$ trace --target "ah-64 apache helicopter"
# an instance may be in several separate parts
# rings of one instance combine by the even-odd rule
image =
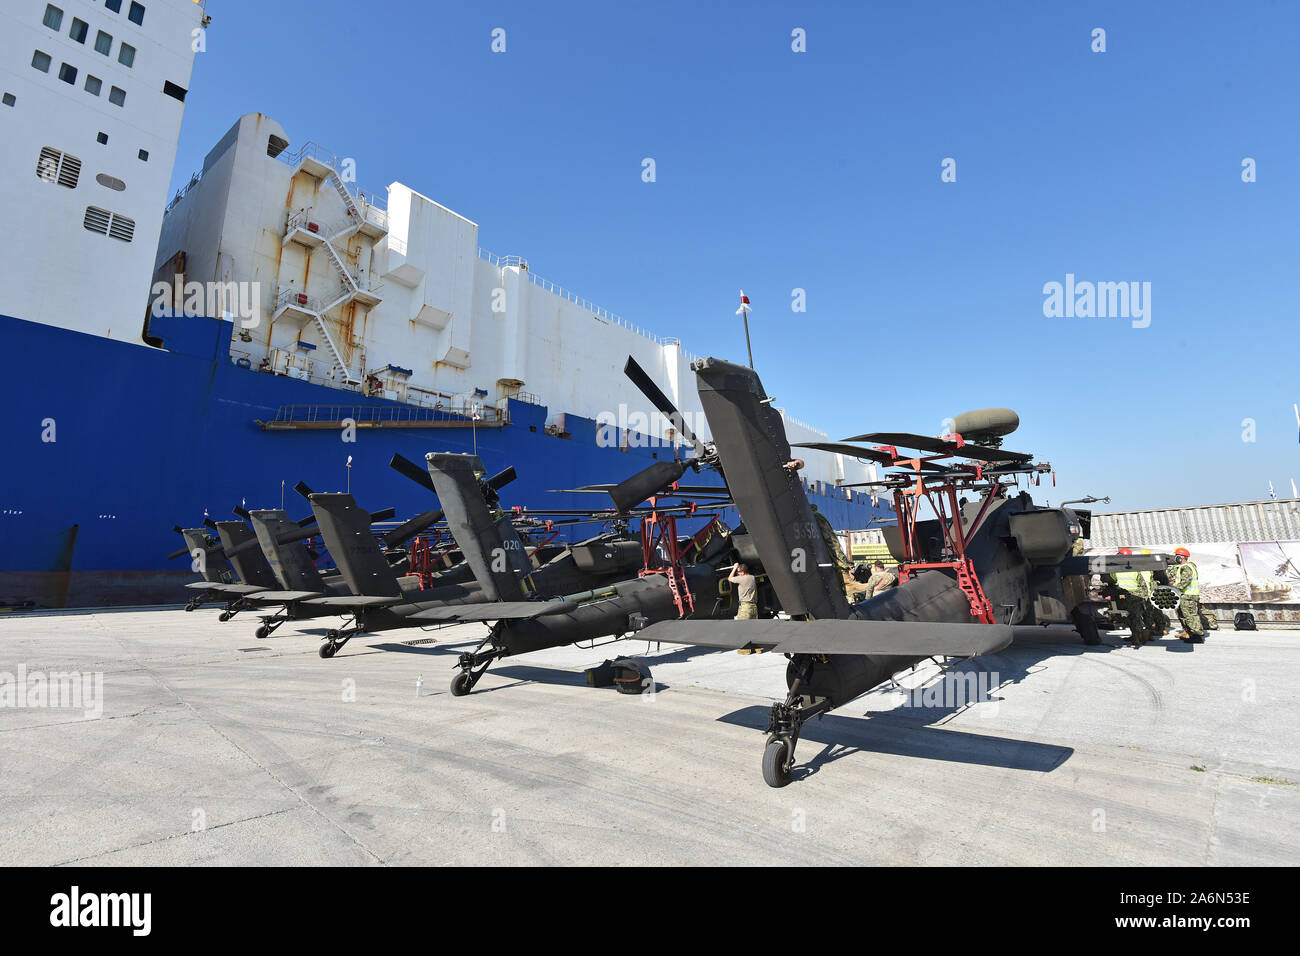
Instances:
[[[1067,577],[1117,570],[1114,558],[1072,555],[1088,513],[1036,506],[1027,491],[1014,494],[1004,478],[1050,472],[1050,465],[1000,447],[1002,437],[1018,427],[1018,416],[1006,409],[970,413],[955,419],[956,434],[937,438],[905,433],[871,433],[842,442],[810,445],[876,462],[889,470],[875,486],[893,492],[898,525],[884,530],[899,571],[899,586],[858,604],[848,603],[793,461],[783,422],[753,370],[712,357],[693,362],[699,396],[714,439],[701,449],[700,464],[719,468],[787,620],[718,621],[669,620],[648,627],[638,635],[648,640],[755,651],[777,651],[787,655],[787,697],[772,705],[762,763],[764,781],[777,788],[790,782],[801,726],[889,680],[894,673],[932,657],[967,658],[1000,650],[1012,641],[1014,625],[1074,621],[1088,638],[1077,590],[1066,587]],[[1162,569],[1163,555],[1124,558],[1126,570]],[[660,392],[641,389],[679,427],[683,417]],[[934,520],[917,519],[923,498],[934,508]],[[958,500],[958,491],[970,492],[971,500]]]

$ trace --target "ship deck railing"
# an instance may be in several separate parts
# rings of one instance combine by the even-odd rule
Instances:
[[[622,316],[605,309],[551,281],[532,272],[526,259],[515,255],[500,256],[478,246],[477,257],[498,268],[519,268],[521,275],[531,283],[578,306],[603,322],[623,328],[654,343],[661,347],[674,346],[680,349],[682,357],[689,363],[699,358],[696,354],[681,348],[680,340],[674,337],[659,335],[626,320]]]
[[[482,407],[475,421],[474,412],[464,409],[428,407],[413,405],[378,405],[368,406],[312,404],[280,405],[274,418],[266,421],[256,420],[263,430],[286,430],[341,429],[350,425],[357,428],[498,428],[510,423],[508,408]]]

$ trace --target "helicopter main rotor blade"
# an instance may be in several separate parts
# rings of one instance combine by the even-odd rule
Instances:
[[[406,458],[400,454],[395,453],[389,463],[391,468],[435,494],[436,490],[427,469]]]
[[[440,510],[430,510],[416,516],[385,535],[385,546],[392,548],[405,543],[442,519],[444,513]]]
[[[674,404],[662,391],[633,357],[629,356],[625,365],[624,373],[645,397],[663,414],[667,417],[673,426],[693,447],[697,457],[702,457],[704,453],[704,445],[687,425],[683,416]]]
[[[516,480],[517,476],[516,470],[514,466],[510,466],[486,481],[487,485],[495,491],[497,491]]]

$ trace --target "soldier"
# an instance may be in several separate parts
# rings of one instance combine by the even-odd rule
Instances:
[[[1180,639],[1193,644],[1204,643],[1204,627],[1202,621],[1202,611],[1199,600],[1199,580],[1197,568],[1190,560],[1190,551],[1184,547],[1179,547],[1174,551],[1176,564],[1169,570],[1170,584],[1181,592],[1178,615],[1185,631],[1179,634]]]
[[[854,586],[851,564],[840,545],[839,539],[829,521],[818,509],[814,503],[811,508],[820,533],[826,545],[827,550],[836,568],[841,592],[847,600],[849,592]],[[805,461],[800,458],[793,458],[782,465],[791,475],[805,468]]]
[[[866,598],[871,598],[897,585],[897,572],[892,569],[887,570],[879,560],[873,563],[873,572],[866,584]]]
[[[738,604],[738,611],[735,620],[749,620],[758,619],[756,578],[748,573],[748,569],[745,564],[738,562],[734,566],[727,580],[732,584],[736,592]]]
[[[851,565],[839,542],[839,537],[835,532],[829,521],[818,509],[817,505],[812,504],[812,511],[822,537],[836,569],[841,591],[847,599],[849,587],[852,580]]]
[[[1152,622],[1148,613],[1150,592],[1145,581],[1139,572],[1133,571],[1106,574],[1106,579],[1117,593],[1119,606],[1127,615],[1132,642],[1138,646],[1150,640]],[[1133,554],[1130,548],[1120,548],[1117,554],[1126,556]]]

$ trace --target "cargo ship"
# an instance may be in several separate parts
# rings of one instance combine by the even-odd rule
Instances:
[[[240,116],[178,193],[170,184],[197,42],[211,22],[203,5],[187,0],[110,0],[100,3],[13,0],[0,13],[0,76],[4,205],[10,224],[0,265],[0,333],[5,355],[6,454],[0,482],[0,607],[75,607],[175,602],[192,573],[186,561],[165,559],[180,544],[171,527],[229,515],[232,506],[307,508],[289,489],[300,479],[319,490],[351,490],[364,506],[415,513],[434,506],[428,493],[387,467],[394,452],[418,461],[429,451],[476,451],[490,470],[517,469],[502,503],[536,509],[593,506],[591,497],[554,491],[622,479],[657,459],[682,456],[684,440],[621,373],[630,355],[654,377],[702,439],[709,438],[681,340],[654,334],[534,273],[526,259],[485,251],[476,223],[397,181],[375,192],[358,188],[353,161],[311,141],[297,143],[278,121],[258,113]],[[874,478],[874,467],[852,458],[809,450],[803,475],[815,503],[837,529],[863,529],[891,518],[887,504],[848,486]],[[791,442],[825,440],[827,435],[786,415]]]

